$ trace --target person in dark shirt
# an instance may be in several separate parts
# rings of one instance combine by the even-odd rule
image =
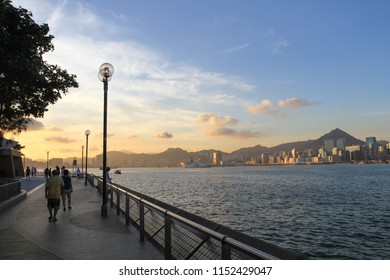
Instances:
[[[72,209],[71,204],[71,194],[73,191],[71,177],[69,174],[69,170],[65,169],[63,172],[63,174],[62,178],[64,182],[64,188],[62,192],[62,198],[63,206],[63,210],[66,211],[66,199],[68,203],[68,209]]]

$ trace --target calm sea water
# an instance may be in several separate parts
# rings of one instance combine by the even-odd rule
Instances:
[[[390,165],[337,165],[303,166],[236,167],[196,169],[174,168],[145,168],[123,169],[121,175],[112,174],[113,182],[125,186],[201,216],[277,245],[303,254],[309,258],[320,259],[390,259]]]

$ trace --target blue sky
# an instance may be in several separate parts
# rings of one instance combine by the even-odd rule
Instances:
[[[102,151],[102,84],[97,78],[98,67],[105,62],[110,62],[116,71],[109,85],[108,150],[126,150],[136,152],[161,152],[170,147],[179,147],[191,151],[214,148],[229,152],[242,147],[248,147],[260,144],[268,147],[287,142],[317,138],[337,127],[363,140],[368,136],[375,136],[379,139],[389,140],[390,71],[390,1],[282,1],[242,0],[238,1],[206,0],[100,1],[14,0],[13,5],[23,7],[33,12],[33,18],[40,23],[48,23],[54,36],[55,51],[45,57],[51,64],[57,64],[78,76],[80,88],[73,90],[56,104],[50,107],[44,118],[36,120],[29,131],[14,137],[26,146],[26,157],[45,158],[47,146],[55,157],[77,156],[85,140],[84,131],[90,128],[91,154],[96,155]]]

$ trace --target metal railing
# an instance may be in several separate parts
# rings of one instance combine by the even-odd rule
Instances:
[[[177,208],[155,199],[116,184],[106,184],[109,190],[108,201],[112,208],[116,206],[116,214],[125,216],[127,226],[131,224],[137,227],[139,231],[139,239],[142,243],[146,238],[154,243],[165,255],[165,259],[193,259],[211,260],[220,259],[226,260],[257,259],[267,260],[286,259],[302,259],[300,255],[233,230]],[[88,174],[88,181],[97,188],[98,192],[102,193],[102,178],[97,176]]]

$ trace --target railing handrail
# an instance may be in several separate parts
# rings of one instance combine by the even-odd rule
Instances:
[[[216,231],[206,226],[200,224],[187,218],[175,213],[148,200],[140,197],[134,194],[129,191],[124,187],[116,184],[108,183],[107,184],[108,187],[114,189],[123,194],[130,197],[141,204],[146,205],[151,208],[159,212],[165,216],[170,218],[194,229],[199,232],[203,233],[207,236],[211,237],[218,241],[224,246],[224,245],[238,250],[246,254],[258,259],[271,260],[277,260],[281,259],[277,257],[238,240],[234,238]],[[90,175],[99,180],[102,180],[102,178],[98,176],[90,174]],[[112,189],[111,192],[112,195]]]

